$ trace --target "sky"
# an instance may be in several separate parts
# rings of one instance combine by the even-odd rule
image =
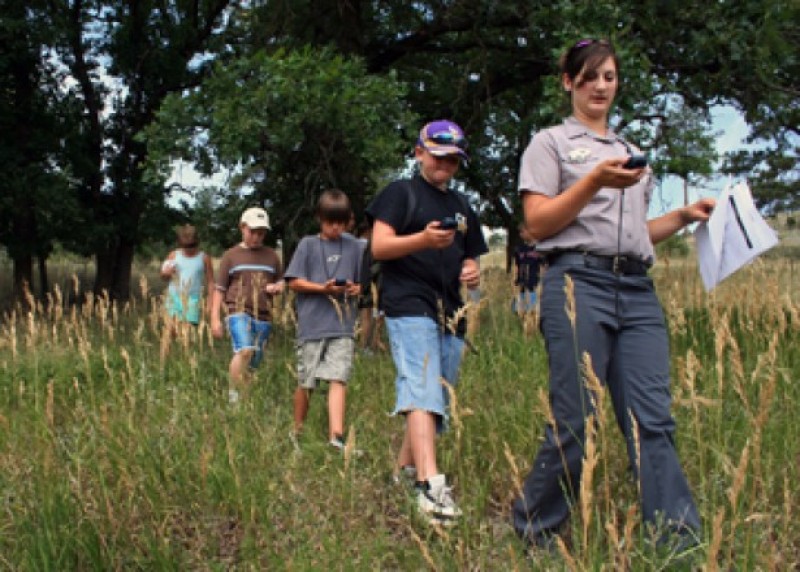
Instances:
[[[716,142],[716,149],[719,155],[746,147],[745,140],[749,129],[740,112],[731,106],[718,106],[712,109],[712,131],[720,134]],[[683,199],[683,181],[676,177],[667,177],[661,186],[661,190],[656,190],[649,214],[652,218],[682,205]],[[704,181],[701,186],[689,186],[689,202],[695,201],[703,197],[716,197],[722,190],[728,181],[726,177],[719,177],[711,181]]]

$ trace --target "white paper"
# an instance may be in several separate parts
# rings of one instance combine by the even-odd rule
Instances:
[[[728,185],[717,200],[717,204],[708,221],[700,224],[695,231],[695,237],[700,271],[706,290],[710,290],[727,277],[778,243],[778,236],[769,226],[757,210],[747,183],[742,182],[733,187]]]

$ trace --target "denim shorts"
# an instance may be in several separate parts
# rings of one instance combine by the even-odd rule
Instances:
[[[299,386],[306,389],[315,389],[317,385],[317,380],[336,381],[346,385],[352,373],[354,349],[355,345],[353,338],[347,337],[341,337],[316,340],[311,340],[300,343],[296,346],[298,362],[297,367]]]
[[[243,350],[255,350],[249,363],[249,368],[256,368],[260,363],[263,357],[263,350],[269,337],[272,327],[270,322],[258,320],[246,313],[238,313],[227,316],[226,320],[227,326],[231,336],[232,342],[233,352],[237,353]]]
[[[449,333],[443,333],[438,325],[433,319],[426,317],[410,317],[390,318],[386,317],[386,325],[391,345],[392,354],[397,372],[396,385],[396,402],[393,414],[403,414],[415,410],[424,410],[437,415],[437,431],[443,431],[447,421],[449,400],[449,394],[439,379],[443,377],[453,388],[457,383],[458,374],[464,343],[462,339]]]

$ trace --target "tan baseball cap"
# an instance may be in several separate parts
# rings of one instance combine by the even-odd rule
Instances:
[[[246,224],[251,229],[270,229],[269,217],[265,209],[257,207],[252,207],[244,211],[239,222],[242,224]]]

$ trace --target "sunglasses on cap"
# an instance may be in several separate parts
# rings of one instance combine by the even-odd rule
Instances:
[[[460,149],[465,150],[467,147],[467,143],[465,137],[448,131],[441,132],[428,135],[423,143],[432,143],[438,145],[446,145],[458,147]]]

